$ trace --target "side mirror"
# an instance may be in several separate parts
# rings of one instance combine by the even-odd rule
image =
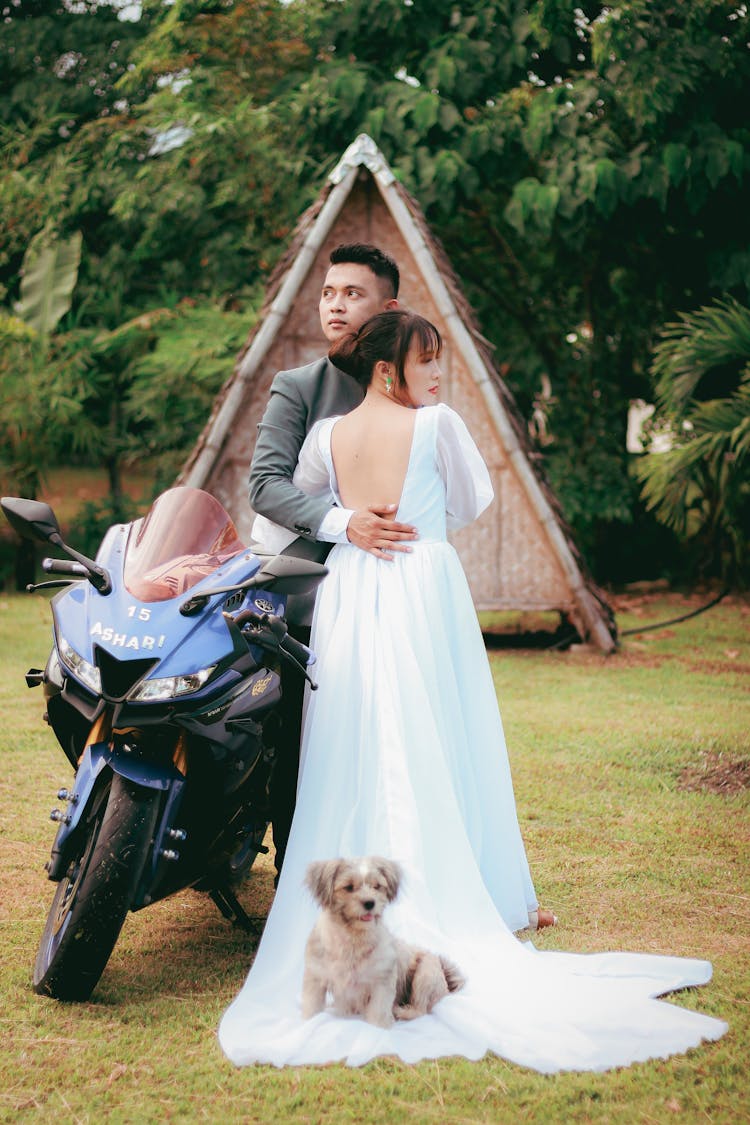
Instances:
[[[9,523],[24,538],[52,543],[84,566],[88,579],[97,591],[103,594],[109,594],[112,589],[111,579],[107,571],[63,542],[61,532],[55,515],[50,506],[43,502],[23,498],[3,497],[0,501],[0,505]]]
[[[212,596],[223,593],[262,588],[268,588],[285,595],[307,593],[313,590],[328,573],[327,567],[316,562],[293,556],[277,555],[270,557],[266,556],[266,560],[250,580],[234,585],[209,589],[193,594],[180,607],[180,613],[184,616],[190,616],[201,611]]]
[[[9,523],[24,538],[57,544],[62,542],[60,529],[55,514],[49,505],[41,501],[12,497],[3,497],[0,501],[0,505]]]
[[[315,589],[328,572],[327,566],[312,561],[285,555],[277,555],[265,561],[253,577],[251,585],[256,588],[266,587],[284,595],[307,593]]]

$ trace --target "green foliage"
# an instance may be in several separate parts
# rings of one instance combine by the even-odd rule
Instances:
[[[75,548],[94,559],[107,530],[115,523],[129,522],[137,518],[143,508],[126,495],[119,497],[115,501],[111,495],[99,501],[87,501],[80,507],[75,519]]]
[[[76,376],[78,360],[76,343],[68,336],[58,335],[46,347],[32,327],[17,318],[0,314],[0,384],[2,388],[0,399],[0,467],[10,487],[21,495],[36,497],[40,479],[46,467],[53,463],[65,444],[67,430],[76,426],[83,416],[85,408],[81,385]]]
[[[0,312],[0,380],[3,390],[0,408],[0,467],[13,488],[29,498],[34,498],[45,469],[58,454],[62,446],[62,432],[83,416],[83,406],[76,378],[70,338],[51,338],[51,334],[70,307],[77,276],[81,250],[81,235],[76,234],[66,241],[50,240],[43,231],[31,244],[24,258],[21,298],[16,305],[17,317]]]
[[[156,477],[162,488],[168,485],[185,459],[209,413],[214,399],[248,332],[248,317],[186,299],[174,308],[159,308],[140,315],[108,331],[92,335],[87,344],[85,377],[85,421],[74,434],[75,450],[89,461],[106,465],[110,475],[110,500],[115,508],[124,501],[121,476],[125,464],[148,457],[157,466]]]
[[[175,316],[157,333],[152,350],[142,352],[133,365],[133,380],[127,397],[131,431],[137,434],[138,456],[145,454],[158,461],[158,485],[165,488],[172,483],[211,411],[215,398],[247,336],[252,317],[224,311],[213,305],[184,302],[177,308]]]
[[[118,18],[119,4],[103,4],[90,0],[74,4],[61,4],[56,0],[17,0],[3,9],[4,32],[0,40],[0,125],[4,146],[8,146],[17,167],[31,166],[44,156],[65,148],[85,124],[121,112],[118,82],[127,72],[134,45],[150,31],[151,13],[146,9],[137,21]],[[148,91],[148,84],[137,89],[136,96],[140,100]]]
[[[9,66],[0,84],[25,110],[0,136],[8,172],[0,178],[0,205],[7,220],[0,234],[0,280],[9,298],[28,311],[29,272],[21,260],[38,231],[61,247],[75,230],[84,237],[73,307],[63,325],[70,400],[83,406],[57,418],[55,454],[102,465],[109,474],[112,507],[122,503],[121,471],[131,458],[155,455],[157,479],[166,484],[189,452],[254,318],[258,283],[282,245],[300,208],[288,188],[290,165],[275,119],[265,104],[272,86],[293,80],[295,61],[308,53],[295,31],[298,16],[275,3],[249,0],[227,6],[146,4],[142,18],[134,24],[118,20],[114,9],[95,7],[60,14],[53,4],[22,2],[11,17],[17,46],[7,48]],[[52,444],[33,432],[31,459],[42,471]],[[20,373],[30,355],[16,350],[13,360]],[[69,57],[69,34],[78,29],[79,38]]]
[[[24,258],[19,300],[16,305],[16,312],[34,331],[44,338],[48,337],[60,320],[70,309],[80,261],[82,237],[79,231],[65,241],[47,241],[43,234],[31,242]]]
[[[656,349],[652,371],[657,381],[658,425],[670,424],[674,447],[663,453],[648,453],[637,466],[637,476],[643,483],[643,496],[660,520],[695,545],[699,564],[705,569],[719,570],[732,579],[746,582],[750,576],[747,553],[750,507],[750,309],[731,299],[714,303],[665,326]]]
[[[543,462],[583,548],[590,553],[631,519],[642,520],[623,446],[628,401],[650,395],[648,371],[655,334],[681,308],[694,308],[725,292],[744,302],[750,291],[750,130],[745,109],[750,88],[747,11],[718,0],[626,0],[614,6],[577,0],[437,0],[429,5],[392,0],[329,0],[145,3],[140,21],[124,22],[112,8],[90,4],[58,10],[50,0],[22,0],[13,9],[0,86],[12,111],[0,119],[0,142],[7,171],[0,176],[0,292],[17,301],[23,253],[41,229],[64,239],[81,230],[83,249],[74,302],[63,329],[79,337],[78,371],[95,384],[100,429],[107,392],[117,399],[123,454],[156,441],[159,389],[180,380],[160,365],[147,395],[149,356],[171,354],[175,312],[187,300],[222,314],[254,316],[255,295],[325,174],[358,132],[370,132],[407,188],[415,194],[459,274],[524,416],[544,415]],[[187,399],[184,447],[191,442],[214,375],[199,375],[212,358],[200,352],[190,381],[172,395]],[[125,348],[117,332],[145,315],[153,322]],[[605,553],[592,559],[601,578],[611,564]],[[135,385],[143,401],[135,412],[129,402]],[[551,392],[539,407],[540,386]]]
[[[660,333],[660,341],[655,348],[652,373],[656,380],[656,392],[658,405],[675,420],[682,421],[696,402],[717,398],[725,392],[736,388],[744,367],[750,362],[750,310],[735,299],[717,300],[713,305],[689,314],[680,314],[678,321],[665,326]]]
[[[226,6],[191,3],[145,5],[142,18],[134,24],[117,19],[113,9],[97,7],[57,20],[52,3],[24,4],[11,22],[25,51],[8,49],[10,65],[5,84],[11,104],[27,95],[31,73],[39,84],[39,98],[24,107],[32,129],[49,131],[44,144],[22,145],[16,120],[0,136],[8,172],[0,178],[0,204],[9,221],[0,237],[0,278],[13,299],[18,293],[20,258],[37,230],[82,230],[85,245],[76,298],[78,322],[111,328],[153,306],[191,296],[220,296],[226,301],[243,302],[246,292],[271,265],[302,205],[291,188],[293,138],[287,138],[269,105],[272,90],[295,81],[295,69],[310,53],[298,34],[299,12],[266,0],[239,0]],[[64,49],[69,19],[81,35],[72,65]],[[56,106],[65,108],[65,124],[57,126]],[[54,19],[59,39],[49,30]]]
[[[321,4],[316,68],[290,105],[314,162],[330,160],[362,129],[372,134],[403,181],[419,200],[457,267],[524,414],[530,416],[543,378],[550,380],[553,402],[546,411],[545,465],[583,547],[593,552],[607,525],[631,521],[637,503],[623,447],[628,400],[649,394],[648,364],[657,327],[687,300],[709,299],[719,286],[747,293],[750,216],[742,203],[750,177],[750,136],[740,94],[750,92],[745,16],[714,0],[681,6],[635,0],[612,7],[555,0],[526,4],[509,1],[421,6],[387,0],[376,7],[355,0]],[[609,564],[605,557],[594,560],[602,573]]]

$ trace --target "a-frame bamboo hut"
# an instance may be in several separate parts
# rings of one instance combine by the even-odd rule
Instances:
[[[249,540],[253,514],[247,501],[247,479],[256,433],[276,370],[298,367],[325,352],[318,316],[319,293],[331,250],[340,243],[359,241],[376,243],[395,257],[401,272],[400,303],[423,313],[438,326],[443,338],[441,398],[462,414],[490,469],[497,498],[480,520],[454,537],[478,610],[558,611],[574,623],[581,637],[609,653],[615,646],[616,632],[612,612],[587,574],[554,497],[535,464],[531,444],[510,392],[502,381],[442,248],[429,230],[419,206],[399,184],[373,141],[363,133],[347,150],[316,201],[301,218],[287,252],[272,275],[261,316],[215,404],[212,415],[180,477],[180,482],[215,493],[233,517],[242,536]]]

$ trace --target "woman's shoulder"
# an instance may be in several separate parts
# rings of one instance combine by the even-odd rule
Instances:
[[[334,424],[344,416],[340,415],[335,415],[317,420],[311,427],[306,436],[305,443],[308,447],[312,447],[324,453],[330,448],[330,437]]]
[[[335,415],[317,420],[312,426],[308,432],[308,437],[315,434],[316,440],[322,434],[330,431],[335,423],[344,416],[342,415]]]
[[[444,419],[451,419],[458,418],[460,421],[460,416],[456,410],[443,402],[439,402],[433,409],[439,418]]]
[[[460,414],[453,408],[444,403],[438,403],[434,408],[428,408],[434,411],[436,418],[436,427],[439,434],[444,434],[457,433],[462,434],[467,431],[467,427]]]

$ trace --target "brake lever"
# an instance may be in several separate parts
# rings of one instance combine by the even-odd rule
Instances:
[[[306,667],[292,655],[280,646],[278,646],[277,650],[282,658],[286,660],[296,668],[310,686],[311,691],[318,691],[318,685],[311,677],[307,671]]]
[[[278,617],[265,614],[261,617],[248,610],[240,613],[235,617],[224,611],[223,616],[233,637],[239,637],[249,644],[254,644],[269,650],[293,665],[310,686],[311,690],[315,691],[319,688],[307,671],[306,667],[280,645],[288,633],[283,621]],[[242,621],[242,628],[237,624]]]
[[[41,582],[39,583],[27,584],[25,588],[26,592],[35,592],[41,590],[66,587],[79,580],[69,579],[60,579]]]

